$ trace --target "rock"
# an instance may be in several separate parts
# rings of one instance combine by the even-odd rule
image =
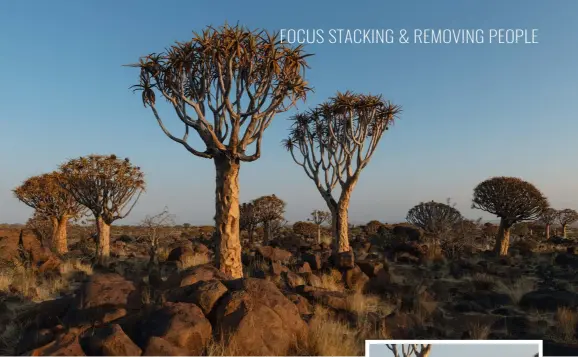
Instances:
[[[188,356],[189,354],[185,349],[178,347],[170,342],[160,337],[152,336],[147,342],[143,356]]]
[[[391,281],[391,276],[389,272],[384,267],[378,271],[376,275],[370,279],[367,284],[368,289],[373,292],[380,293],[386,290]]]
[[[207,280],[205,281],[200,281],[190,285],[185,286],[168,291],[165,295],[167,301],[174,302],[181,302],[192,303],[200,307],[204,314],[208,316],[212,310],[215,304],[228,290],[219,280]]]
[[[291,293],[286,295],[288,299],[292,301],[297,307],[301,315],[309,315],[313,313],[313,308],[312,306],[306,298],[298,294]]]
[[[486,290],[482,290],[469,293],[463,293],[462,298],[466,301],[470,301],[474,302],[483,309],[493,309],[504,306],[513,305],[514,303],[509,295]]]
[[[286,282],[289,287],[294,289],[298,286],[303,285],[305,284],[305,280],[299,275],[291,271],[288,271],[284,273],[284,277]]]
[[[78,335],[74,333],[66,333],[59,336],[52,342],[42,347],[35,349],[27,354],[31,356],[84,356],[86,355],[80,345]]]
[[[217,335],[234,347],[237,355],[291,355],[295,347],[307,348],[308,327],[301,318],[298,307],[281,293],[273,283],[263,280],[251,278],[247,278],[224,282],[231,291],[221,300],[216,308],[215,321],[214,325]]]
[[[311,273],[312,273],[312,270],[309,263],[308,262],[304,262],[302,265],[298,266],[296,272],[300,274]]]
[[[311,253],[306,253],[302,254],[302,257],[303,261],[309,264],[311,269],[314,270],[320,270],[322,267],[323,262],[322,258],[322,254],[319,252],[315,252]]]
[[[18,318],[22,321],[31,322],[30,327],[38,329],[51,328],[61,323],[64,318],[73,304],[74,302],[74,298],[70,296],[52,300],[45,301],[35,305],[21,314]]]
[[[289,269],[278,261],[272,261],[271,264],[271,273],[276,276],[280,276],[282,273],[290,271],[289,270]]]
[[[343,274],[343,279],[346,283],[346,287],[352,290],[359,291],[363,291],[370,279],[360,268],[359,266],[356,266],[352,269],[346,270]]]
[[[124,332],[120,326],[115,324],[109,326],[98,328],[94,330],[94,335],[90,336],[88,344],[90,347],[90,355],[115,356],[141,356],[142,351]]]
[[[543,356],[578,356],[578,344],[571,344],[559,343],[549,340],[543,340]]]
[[[565,253],[561,253],[556,256],[556,257],[554,261],[555,264],[560,266],[567,267],[571,267],[575,269],[578,269],[578,256],[571,254]]]
[[[50,255],[48,259],[40,263],[38,270],[39,272],[44,274],[49,273],[59,273],[60,271],[60,267],[62,263],[61,259],[54,255]]]
[[[119,307],[126,307],[132,304],[131,298],[135,297],[136,288],[133,282],[127,280],[115,273],[107,273],[103,274],[94,274],[89,279],[81,288],[81,296],[78,309],[86,309],[98,307],[112,306]]]
[[[569,291],[561,290],[552,290],[543,289],[539,290],[533,291],[522,296],[519,305],[525,309],[533,309],[551,311],[555,311],[560,307],[564,307],[575,308],[578,304],[578,294]]]
[[[287,263],[292,257],[292,253],[286,250],[269,246],[261,246],[257,248],[257,252],[260,256],[269,261]]]
[[[539,339],[547,333],[548,323],[542,320],[538,321],[531,320],[524,316],[512,316],[510,317],[502,317],[492,324],[491,329],[494,330],[506,330],[512,339]]]
[[[339,269],[353,269],[355,265],[354,260],[354,255],[353,251],[349,250],[351,251],[337,253],[334,257],[334,262],[335,266]]]
[[[199,281],[218,280],[226,280],[231,279],[231,277],[223,273],[212,265],[206,264],[204,265],[199,265],[192,268],[186,270],[169,278],[167,282],[168,287],[180,287],[184,286],[191,285]]]
[[[302,286],[298,289],[298,293],[315,302],[334,309],[337,310],[347,310],[348,306],[348,295],[342,292],[336,291],[331,291],[319,288],[316,288],[308,286]]]
[[[384,264],[381,262],[373,260],[357,260],[356,265],[370,278],[372,278],[377,276],[378,272],[384,268]]]
[[[202,311],[198,306],[188,303],[177,303],[167,302],[161,309],[154,312],[147,320],[143,329],[150,336],[160,337],[174,346],[186,351],[190,355],[200,355],[211,337],[212,329],[210,322],[205,317]],[[146,348],[146,353],[150,352],[152,348],[149,341]]]

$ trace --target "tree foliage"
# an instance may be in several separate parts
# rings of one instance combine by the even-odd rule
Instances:
[[[476,208],[494,214],[504,220],[506,226],[510,227],[515,223],[522,221],[533,220],[539,218],[549,205],[547,200],[543,194],[532,184],[515,177],[494,177],[480,183],[474,190],[474,194],[472,208]]]
[[[557,212],[556,217],[561,226],[565,226],[569,225],[577,221],[578,221],[578,212],[574,210],[570,209],[564,209]]]
[[[316,210],[315,210],[311,212],[310,216],[311,216],[308,220],[319,226],[328,221],[331,219],[331,213],[326,211]]]
[[[294,223],[292,228],[294,233],[297,234],[301,235],[305,237],[312,238],[316,236],[318,232],[318,225],[312,222],[300,221]]]
[[[365,225],[363,229],[365,233],[369,235],[373,235],[377,234],[377,233],[382,226],[384,226],[383,223],[380,222],[376,220],[371,220],[373,221],[370,221]]]
[[[542,224],[550,225],[552,224],[557,220],[558,216],[558,212],[556,209],[552,208],[546,208],[538,218],[539,222],[544,223]]]
[[[59,219],[65,216],[74,217],[80,214],[85,209],[79,201],[77,201],[73,195],[62,187],[65,178],[62,173],[55,172],[29,177],[22,185],[13,190],[16,197],[25,204],[34,209],[38,213],[38,217],[43,217],[47,219],[54,217]]]
[[[432,344],[398,344],[400,345],[392,344],[386,344],[385,346],[391,351],[394,357],[428,357],[431,351]]]
[[[271,222],[277,220],[283,220],[284,216],[286,203],[274,194],[270,195],[257,198],[253,202],[259,222],[264,223]]]
[[[461,213],[455,208],[447,204],[431,201],[429,202],[422,202],[410,209],[407,215],[406,220],[410,223],[422,229],[429,234],[437,237],[449,231],[459,222],[463,219]]]
[[[262,135],[276,114],[288,110],[299,100],[304,100],[309,89],[304,78],[307,54],[303,53],[303,46],[293,48],[279,40],[279,34],[271,34],[262,30],[251,31],[244,27],[225,25],[219,28],[208,27],[200,33],[195,33],[190,41],[175,43],[164,53],[153,53],[141,58],[138,64],[130,65],[140,68],[140,82],[133,88],[142,92],[142,100],[145,107],[150,107],[164,133],[172,140],[182,145],[194,155],[206,158],[212,158],[221,153],[230,158],[243,161],[254,161],[260,157]],[[172,135],[164,125],[156,106],[158,93],[165,98],[174,109],[184,128],[184,134],[180,137]],[[190,129],[197,132],[207,149],[195,149],[188,142]],[[251,143],[256,143],[255,152],[248,156],[245,152]]]
[[[63,183],[63,187],[80,203],[92,211],[95,217],[99,217],[109,224],[128,215],[138,200],[145,187],[144,175],[140,168],[132,165],[128,159],[120,159],[113,155],[91,155],[71,160],[60,166],[66,179]]]

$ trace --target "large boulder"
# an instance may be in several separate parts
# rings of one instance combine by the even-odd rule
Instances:
[[[141,356],[142,350],[129,338],[118,324],[114,324],[94,329],[88,337],[88,351],[90,355],[115,356]]]
[[[73,332],[70,332],[59,335],[55,340],[48,344],[39,348],[37,348],[29,352],[27,355],[34,356],[84,356],[86,355],[81,346],[79,340],[79,335]]]
[[[228,290],[219,280],[214,279],[214,280],[206,280],[199,281],[191,285],[188,285],[171,290],[165,293],[165,297],[167,301],[193,303],[200,307],[204,314],[208,316],[216,303]]]
[[[203,265],[199,265],[173,275],[167,280],[166,284],[168,288],[181,287],[194,284],[200,281],[219,280],[228,280],[232,278],[221,271],[208,263]]]
[[[266,260],[274,262],[280,262],[285,263],[289,261],[292,257],[292,253],[286,250],[269,246],[259,246],[257,250],[258,255],[262,257]]]
[[[565,307],[574,308],[578,306],[578,294],[570,291],[562,290],[557,290],[542,289],[530,292],[522,296],[519,303],[521,307],[528,310],[532,309],[550,311],[555,311],[560,307]]]
[[[296,347],[306,347],[308,326],[301,318],[299,310],[295,304],[281,293],[277,287],[271,282],[259,279],[248,278],[225,282],[231,292],[221,300],[216,308],[214,327],[218,336],[240,355],[291,355]]]

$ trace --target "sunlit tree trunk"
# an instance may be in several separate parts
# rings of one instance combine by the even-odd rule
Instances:
[[[494,248],[494,252],[498,255],[503,256],[509,255],[508,254],[510,239],[510,230],[511,226],[503,219],[501,219],[500,224],[498,231]]]
[[[97,217],[96,221],[97,225],[97,256],[99,261],[105,261],[110,255],[110,224],[106,222],[102,217]]]
[[[563,238],[567,238],[567,225],[565,224],[563,224],[561,228],[562,228],[562,236]]]
[[[239,186],[238,182],[240,165],[238,161],[221,156],[218,156],[213,159],[216,167],[216,211],[215,220],[217,247],[216,257],[218,266],[221,271],[235,278],[243,278],[241,258],[240,225]]]
[[[65,215],[58,219],[53,217],[53,238],[52,240],[55,251],[59,254],[64,254],[68,252],[67,241],[67,225],[69,217]]]
[[[550,238],[550,224],[546,224],[545,231],[546,240],[549,240]]]
[[[321,242],[321,226],[319,223],[317,226],[317,243],[320,244]]]

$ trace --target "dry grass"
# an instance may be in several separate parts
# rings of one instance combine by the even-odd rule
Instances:
[[[499,281],[495,289],[498,292],[504,293],[510,296],[510,297],[515,304],[518,304],[523,295],[530,292],[535,290],[536,286],[536,281],[528,277],[522,276],[517,280],[506,284],[501,281]]]
[[[92,275],[93,271],[92,265],[85,263],[78,259],[74,259],[65,261],[61,264],[59,268],[60,272],[63,276],[70,275],[76,272],[83,272],[87,275]]]
[[[240,355],[239,350],[234,344],[227,341],[223,338],[219,338],[213,337],[208,343],[205,349],[205,356],[233,356]]]
[[[477,290],[492,290],[497,287],[499,283],[495,276],[483,273],[477,273],[470,277],[469,279]]]
[[[555,316],[556,324],[556,331],[558,339],[564,342],[571,343],[576,342],[576,332],[578,325],[578,311],[565,307],[560,307],[557,311]]]
[[[12,320],[0,330],[0,355],[6,356],[9,355],[14,355],[16,352],[16,347],[23,333],[24,328],[27,327],[23,323]]]
[[[468,325],[468,329],[470,333],[470,339],[475,340],[487,340],[489,335],[491,331],[491,326],[489,325],[477,322]]]
[[[363,355],[363,341],[358,340],[356,331],[350,328],[347,324],[331,319],[325,309],[317,305],[315,309],[315,314],[309,324],[309,355],[326,356],[358,356]]]
[[[343,291],[344,289],[343,283],[337,279],[337,278],[330,274],[324,274],[319,277],[319,281],[312,281],[312,286],[318,288],[320,288],[332,291]]]

